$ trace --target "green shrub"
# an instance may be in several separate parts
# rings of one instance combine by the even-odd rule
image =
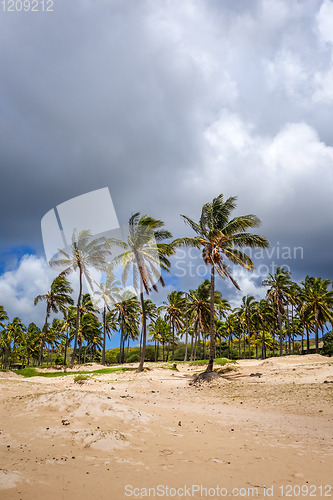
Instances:
[[[333,331],[329,331],[331,332],[328,332],[323,335],[323,347],[321,350],[321,354],[325,355],[329,355],[332,356],[333,354]]]
[[[152,363],[155,359],[155,350],[153,346],[148,345],[146,346],[145,361],[152,361]]]
[[[57,365],[65,365],[65,362],[64,357],[61,353],[57,353],[55,357],[54,358],[54,363]]]
[[[90,377],[86,375],[76,375],[74,378],[74,383],[83,384],[87,381]]]
[[[134,354],[130,354],[128,358],[126,359],[126,363],[135,363],[140,361],[140,357],[139,353],[132,353]]]

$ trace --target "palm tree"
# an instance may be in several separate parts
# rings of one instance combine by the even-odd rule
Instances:
[[[75,328],[76,320],[76,307],[74,306],[70,306],[65,309],[63,313],[64,322],[63,324],[62,331],[65,332],[66,330],[66,336],[64,340],[64,364],[67,364],[67,349],[74,337]]]
[[[51,312],[56,313],[60,311],[64,312],[67,304],[74,304],[73,300],[69,294],[73,293],[73,290],[68,282],[63,275],[59,275],[52,283],[51,286],[50,291],[43,295],[38,295],[34,300],[34,305],[37,305],[39,302],[44,301],[46,302],[46,315],[45,322],[43,330],[41,337],[39,358],[38,362],[38,366],[41,366],[42,362],[43,351],[46,335],[47,337],[48,326],[48,322]]]
[[[290,287],[292,283],[290,277],[290,272],[282,268],[284,267],[277,267],[275,275],[269,274],[268,279],[264,280],[262,283],[263,286],[267,286],[271,287],[267,291],[267,297],[270,301],[276,305],[277,317],[278,321],[278,325],[280,333],[280,356],[284,355],[283,354],[283,344],[282,321],[282,315],[285,314],[284,304],[290,299]]]
[[[71,360],[73,365],[76,354],[78,336],[80,320],[80,311],[83,283],[83,276],[85,277],[92,291],[93,289],[93,283],[90,274],[90,270],[93,269],[104,272],[108,271],[106,259],[111,253],[109,249],[105,246],[106,241],[104,237],[93,239],[90,230],[83,230],[78,234],[74,229],[72,237],[71,254],[59,249],[59,253],[62,258],[50,261],[50,266],[64,268],[60,275],[65,276],[78,271],[79,277],[79,292],[77,302],[76,325],[74,343],[74,347]],[[117,240],[112,240],[112,243],[121,246],[123,243]]]
[[[224,258],[228,259],[231,263],[242,266],[248,270],[254,270],[254,262],[239,248],[250,247],[265,248],[269,246],[268,240],[261,236],[247,233],[246,229],[260,226],[261,220],[254,215],[248,215],[236,217],[230,220],[230,214],[236,207],[236,197],[231,197],[224,201],[222,193],[216,198],[214,198],[212,203],[207,203],[203,206],[201,216],[198,223],[186,216],[182,215],[184,221],[190,225],[197,235],[195,238],[182,238],[174,241],[174,246],[190,246],[199,248],[202,247],[202,256],[205,263],[210,266],[211,280],[210,309],[210,357],[206,372],[211,372],[213,368],[215,349],[214,310],[215,270],[223,278],[229,278],[238,290],[239,286],[232,276],[232,272],[225,262]]]
[[[80,327],[78,336],[79,350],[79,363],[81,363],[81,351],[83,343],[86,342],[92,346],[96,353],[96,347],[101,344],[101,334],[100,327],[101,325],[96,316],[96,315],[91,312],[87,312],[82,315],[80,323]],[[86,352],[87,348],[85,346],[84,355],[84,361],[85,363]]]
[[[25,346],[27,361],[27,365],[29,366],[31,356],[33,359],[33,365],[34,363],[34,359],[39,355],[39,351],[41,331],[34,323],[30,323],[28,326],[25,337]]]
[[[256,302],[253,296],[248,295],[242,297],[242,302],[240,307],[236,308],[236,312],[238,313],[240,320],[244,322],[246,325],[248,335],[248,339],[249,359],[251,359],[251,318],[255,310],[255,306]],[[245,333],[244,335],[244,348],[245,346]],[[244,356],[245,354],[245,347],[244,349]]]
[[[105,365],[105,354],[107,330],[106,325],[106,310],[110,308],[111,305],[120,300],[121,287],[121,283],[117,280],[113,274],[109,272],[106,277],[105,283],[99,284],[95,282],[98,288],[99,289],[94,292],[97,297],[103,301],[103,336],[102,365]]]
[[[293,282],[292,282],[290,287],[289,288],[289,301],[291,305],[291,310],[292,332],[292,352],[294,355],[295,349],[295,321],[294,323],[295,318],[294,313],[296,309],[296,312],[301,305],[300,291],[300,287],[297,283]],[[302,343],[303,341],[303,336],[302,338]]]
[[[23,342],[24,340],[25,327],[19,317],[15,317],[12,322],[8,323],[5,328],[5,335],[3,339],[3,343],[5,350],[5,354],[4,367],[7,368],[8,359],[12,344],[13,342],[13,347],[15,350],[15,346]]]
[[[155,361],[158,361],[158,351],[159,343],[163,344],[162,345],[162,360],[165,361],[164,350],[165,343],[169,341],[170,335],[170,325],[162,317],[158,317],[155,323],[150,323],[149,327],[151,338],[157,343],[155,353]]]
[[[129,233],[126,251],[113,260],[113,265],[122,264],[123,268],[122,279],[124,286],[132,269],[133,282],[133,286],[137,295],[140,295],[143,323],[143,336],[141,357],[138,372],[142,371],[145,359],[147,335],[147,328],[146,313],[144,299],[144,292],[148,295],[152,290],[159,291],[155,283],[158,282],[164,287],[165,283],[160,273],[160,267],[169,273],[171,264],[168,259],[175,251],[171,244],[162,243],[163,241],[172,237],[171,233],[163,228],[164,222],[153,218],[146,215],[142,216],[137,212],[129,218]]]
[[[125,290],[121,296],[121,300],[119,302],[115,303],[113,309],[107,313],[106,321],[108,322],[112,319],[116,319],[118,324],[120,327],[120,340],[119,363],[120,364],[124,362],[124,355],[125,341],[131,339],[138,338],[139,330],[138,331],[139,311],[139,303],[137,299],[129,290]]]
[[[184,292],[173,290],[167,297],[167,301],[164,301],[161,309],[164,309],[166,312],[166,320],[168,320],[172,326],[172,361],[174,361],[175,334],[175,330],[180,330],[184,325],[185,299]]]
[[[328,291],[327,288],[331,282],[327,279],[323,280],[319,277],[308,281],[308,282],[301,292],[301,298],[303,302],[301,310],[306,316],[312,313],[314,315],[315,327],[315,337],[316,353],[319,353],[318,336],[318,329],[323,328],[327,320],[328,321],[333,322],[332,308],[333,302],[333,291]]]
[[[146,317],[146,320],[149,320],[150,322],[154,322],[158,316],[158,309],[156,305],[149,299],[145,299],[144,301],[144,305]],[[142,325],[140,337],[140,358],[141,356],[142,347],[143,331],[143,314],[141,314],[141,325]]]
[[[253,318],[260,324],[262,332],[261,340],[262,340],[261,348],[262,352],[262,358],[266,360],[266,346],[265,329],[266,325],[272,325],[274,321],[274,312],[269,302],[264,299],[254,304]]]

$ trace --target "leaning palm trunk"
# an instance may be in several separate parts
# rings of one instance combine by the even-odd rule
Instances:
[[[103,318],[103,344],[102,361],[102,365],[105,365],[105,359],[106,341],[106,308],[104,303]]]
[[[278,323],[280,335],[280,344],[279,342],[280,348],[280,356],[284,355],[283,354],[283,343],[282,330],[282,326],[281,313],[278,307]]]
[[[266,359],[266,353],[265,336],[265,331],[263,326],[262,335],[262,358],[265,359]]]
[[[186,332],[185,345],[185,349],[184,362],[188,361],[187,360],[188,341],[188,315],[186,311]],[[186,307],[187,309],[187,293],[185,293]]]
[[[191,336],[191,349],[190,360],[192,363],[193,359],[194,343],[194,339],[195,335],[194,330]]]
[[[318,310],[316,310],[315,315],[315,343],[316,353],[319,354],[319,347],[318,332],[318,328],[319,324],[318,319]]]
[[[140,372],[143,370],[144,360],[145,360],[146,346],[147,329],[146,328],[146,314],[144,300],[143,293],[142,289],[140,295],[142,311],[143,327],[143,328],[142,349],[140,363],[138,368],[137,371]]]
[[[214,302],[215,280],[215,270],[214,265],[215,264],[211,263],[211,286],[210,309],[210,351],[209,362],[207,367],[206,372],[212,372],[213,368],[215,349],[215,335],[214,312]]]
[[[310,343],[309,330],[308,326],[306,326],[306,330],[307,342],[307,354],[309,354],[310,350]]]
[[[38,366],[41,366],[42,364],[43,352],[45,340],[46,336],[47,336],[48,320],[50,313],[49,308],[47,308],[45,323],[44,330],[45,330],[44,333],[42,331],[41,338],[40,350],[39,355]]]
[[[249,319],[247,316],[247,320],[248,336],[248,342],[249,354],[248,356],[250,360],[251,358],[251,337],[250,330]]]
[[[71,359],[71,364],[74,364],[74,362],[76,354],[77,345],[78,333],[80,325],[80,310],[82,291],[82,271],[80,265],[79,268],[79,293],[77,305],[76,327],[75,334],[74,343],[74,347]]]
[[[295,352],[295,337],[294,320],[294,314],[293,303],[292,305],[291,313],[292,315],[292,352],[293,356]]]
[[[172,324],[172,344],[173,342],[172,349],[172,361],[174,361],[175,347],[175,323],[173,319]]]

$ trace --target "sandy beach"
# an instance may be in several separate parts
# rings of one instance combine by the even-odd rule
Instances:
[[[193,385],[193,377],[200,367],[179,363],[176,370],[167,369],[163,364],[147,364],[147,371],[139,374],[133,370],[104,375],[94,374],[82,385],[74,383],[74,376],[24,378],[13,373],[0,373],[0,499],[9,499],[102,499],[147,498],[219,498],[223,496],[241,496],[247,498],[298,496],[333,496],[333,359],[317,355],[308,355],[261,360],[244,360],[221,368],[221,379],[210,384]],[[101,365],[91,365],[88,370],[98,369]]]

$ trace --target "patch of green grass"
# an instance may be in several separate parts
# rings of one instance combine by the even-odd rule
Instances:
[[[38,376],[45,377],[56,377],[72,375],[84,375],[101,374],[105,374],[123,371],[134,370],[134,368],[125,367],[109,368],[105,368],[97,370],[90,371],[84,370],[80,370],[73,372],[68,371],[64,372],[63,371],[57,372],[43,372],[31,367],[32,368],[26,368],[14,371],[26,378]]]
[[[0,369],[0,372],[7,372],[10,370],[6,369]]]
[[[89,376],[81,374],[74,376],[74,383],[82,384],[90,378]]]
[[[180,371],[177,368],[178,361],[177,363],[171,362],[173,363],[167,363],[161,366],[161,368],[167,369],[175,371]]]

